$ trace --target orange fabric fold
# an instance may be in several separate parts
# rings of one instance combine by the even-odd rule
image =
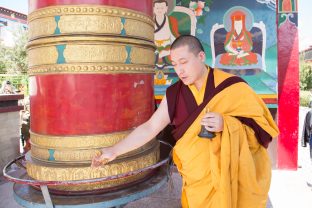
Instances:
[[[189,207],[192,208],[255,208],[266,207],[266,203],[270,186],[271,172],[271,163],[266,149],[258,143],[253,130],[249,127],[241,123],[235,116],[239,116],[253,119],[257,124],[274,138],[278,135],[278,129],[269,111],[263,102],[252,90],[247,84],[242,82],[234,84],[217,94],[206,106],[212,112],[218,112],[223,116],[224,122],[224,128],[221,133],[217,133],[216,137],[212,140],[197,137],[201,127],[200,122],[205,111],[200,114],[184,134],[177,142],[173,151],[173,159],[183,179],[183,183],[181,201],[183,208]],[[230,75],[219,70],[215,70],[215,85],[217,86]],[[201,91],[197,92],[190,86],[193,94],[198,104],[203,101],[203,93]]]

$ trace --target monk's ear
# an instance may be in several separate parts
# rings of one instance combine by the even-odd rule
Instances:
[[[198,55],[199,59],[203,62],[207,61],[206,60],[206,56],[204,51],[200,51]]]

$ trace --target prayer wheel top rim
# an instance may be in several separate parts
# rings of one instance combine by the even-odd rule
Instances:
[[[153,20],[151,16],[149,16],[142,12],[135,10],[127,8],[123,8],[119,7],[103,5],[65,5],[61,6],[52,6],[41,8],[29,14],[28,19],[29,23],[30,22],[38,18],[49,17],[53,17],[56,15],[76,15],[81,14],[88,15],[86,14],[102,15],[117,16],[127,17],[135,19],[139,18],[139,19],[152,25],[153,25]]]
[[[140,4],[136,1],[122,0],[115,1],[117,0],[29,0],[29,13],[31,13],[38,9],[47,7],[51,6],[55,6],[78,5],[97,5],[99,6],[103,5],[112,6],[131,9],[141,12],[142,12],[150,16],[154,15],[153,14],[153,0],[140,0]]]
[[[73,35],[99,35],[104,36],[110,35],[114,36],[128,37],[147,40],[154,43],[154,22],[152,18],[144,13],[125,8],[98,5],[100,6],[90,5],[67,5],[65,6],[52,6],[39,9],[28,15],[29,33],[29,40],[34,40],[40,38]]]

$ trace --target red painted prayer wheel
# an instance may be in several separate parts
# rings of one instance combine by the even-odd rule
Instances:
[[[115,161],[97,170],[90,168],[90,162],[92,157],[99,152],[102,147],[110,146],[123,139],[131,130],[147,120],[152,114],[154,110],[153,89],[154,47],[153,41],[152,0],[135,1],[129,0],[114,1],[110,0],[30,0],[29,29],[29,42],[28,46],[30,85],[31,133],[31,159],[27,164],[27,171],[30,176],[39,180],[80,180],[115,175],[142,168],[156,163],[159,157],[159,143],[153,141],[138,149],[121,156]],[[100,184],[93,184],[71,187],[56,187],[57,190],[75,192],[112,188],[139,181],[151,173],[147,172],[133,176]]]

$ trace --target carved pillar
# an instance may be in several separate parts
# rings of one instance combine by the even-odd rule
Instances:
[[[298,118],[299,112],[299,65],[298,32],[298,25],[297,0],[279,0],[278,3],[278,96],[279,94],[278,103],[278,120],[280,132],[278,143],[278,158],[277,165],[279,169],[297,169],[298,155],[298,128],[299,122]]]

